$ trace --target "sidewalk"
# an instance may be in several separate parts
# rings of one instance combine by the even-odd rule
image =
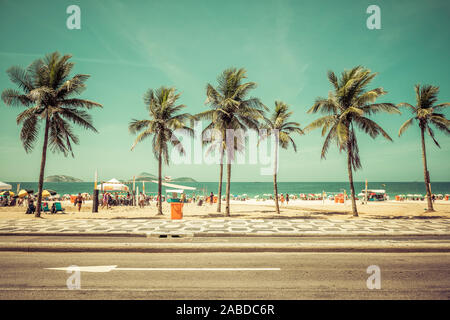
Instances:
[[[342,220],[334,219],[260,219],[256,220],[220,219],[186,220],[118,219],[91,219],[43,220],[21,219],[19,220],[0,220],[0,235],[47,235],[86,236],[90,235],[97,236],[157,236],[161,235],[184,236],[290,236],[298,237],[313,236],[429,236],[450,235],[450,219],[366,219],[353,219]]]

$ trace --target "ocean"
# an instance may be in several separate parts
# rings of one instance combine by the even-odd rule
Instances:
[[[279,193],[297,194],[320,193],[324,191],[328,193],[341,193],[344,189],[348,194],[350,191],[348,182],[278,182],[278,189]],[[384,189],[391,199],[400,194],[426,194],[425,187],[423,182],[368,182],[368,189]],[[231,193],[236,196],[246,194],[250,197],[266,194],[273,194],[273,183],[269,182],[231,182]],[[93,193],[94,182],[86,182],[68,183],[64,182],[58,183],[53,182],[44,183],[44,189],[49,189],[54,190],[61,195],[66,194],[74,194],[86,192]],[[194,182],[178,183],[174,182],[173,184],[196,187],[195,194],[208,194],[212,191],[216,195],[218,188],[218,182]],[[431,184],[432,193],[437,194],[450,194],[450,182],[435,182]],[[19,183],[21,189],[31,189],[36,192],[38,188],[38,182],[7,182],[13,186],[12,191],[15,192]],[[145,182],[145,190],[147,194],[157,192],[157,184],[149,182]],[[365,187],[365,182],[355,182],[355,190],[358,195]],[[143,186],[142,182],[136,182],[136,186],[141,192]],[[222,193],[225,194],[225,188],[226,184],[224,180]],[[192,191],[187,191],[188,196],[192,194]],[[163,194],[166,189],[163,185]],[[131,190],[132,184],[128,184]]]

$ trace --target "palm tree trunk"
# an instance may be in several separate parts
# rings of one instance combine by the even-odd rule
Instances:
[[[220,164],[220,169],[219,184],[218,195],[218,199],[217,212],[221,213],[221,199],[222,191],[223,173],[223,162],[224,152],[222,149],[221,153]]]
[[[278,154],[278,145],[275,145],[275,155],[274,170],[274,174],[273,178],[274,184],[274,195],[276,210],[277,214],[280,214],[280,212],[278,198],[277,177],[277,172]]]
[[[356,204],[355,193],[353,181],[353,177],[351,155],[351,145],[347,143],[348,166],[348,171],[350,187],[351,192],[352,208],[353,216],[357,217],[358,215]]]
[[[40,217],[41,211],[42,196],[43,186],[44,175],[46,160],[47,147],[48,143],[49,126],[48,111],[47,114],[45,127],[45,131],[43,147],[42,154],[40,170],[38,186],[38,196],[37,200],[35,217]]]
[[[422,126],[420,126],[421,130],[422,153],[423,162],[424,166],[424,178],[427,196],[427,201],[428,207],[427,211],[430,212],[434,211],[434,210],[431,197],[430,182],[429,172],[427,168],[427,163],[426,152],[425,141],[424,132],[425,128]]]
[[[158,166],[158,211],[157,215],[163,215],[162,210],[162,152],[160,149],[159,153]]]
[[[230,189],[231,171],[231,163],[227,163],[227,176],[226,195],[226,213],[225,215],[229,217],[230,215]]]

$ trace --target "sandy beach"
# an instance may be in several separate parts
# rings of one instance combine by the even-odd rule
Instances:
[[[347,200],[345,204],[337,204],[328,200],[323,203],[321,200],[313,201],[298,200],[290,201],[289,205],[281,205],[281,214],[277,216],[274,206],[274,202],[269,200],[265,201],[249,200],[245,201],[231,201],[231,217],[225,217],[223,213],[216,213],[216,205],[207,205],[200,206],[190,203],[185,204],[183,208],[183,219],[202,219],[206,218],[229,219],[303,219],[307,218],[358,219],[351,215],[351,201]],[[398,219],[407,218],[450,218],[450,201],[438,200],[435,204],[435,212],[425,213],[426,201],[396,201],[370,202],[366,204],[357,203],[360,218]],[[76,207],[68,201],[62,203],[66,213],[50,214],[42,213],[42,219],[86,219],[107,218],[116,219],[127,218],[170,219],[170,207],[168,203],[163,203],[163,210],[164,216],[156,216],[156,201],[143,208],[128,206],[119,206],[108,209],[99,209],[99,213],[92,213],[92,201],[86,201],[79,213]],[[0,207],[0,219],[34,219],[34,215],[25,213],[26,207]],[[221,211],[225,209],[224,203]]]

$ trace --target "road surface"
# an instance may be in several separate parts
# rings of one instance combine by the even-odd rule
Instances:
[[[0,252],[0,299],[221,299],[402,299],[450,299],[450,254],[446,253],[244,253],[92,253]],[[62,268],[72,266],[117,266],[118,269],[102,272],[81,272],[80,290],[68,290],[66,283],[71,274],[63,270],[50,270],[46,268]],[[368,290],[366,282],[370,275],[365,272],[370,265],[378,265],[381,271],[381,289]],[[196,270],[196,268],[240,268],[244,270]],[[245,270],[246,268],[270,268],[271,270]],[[172,268],[184,268],[176,270]]]

